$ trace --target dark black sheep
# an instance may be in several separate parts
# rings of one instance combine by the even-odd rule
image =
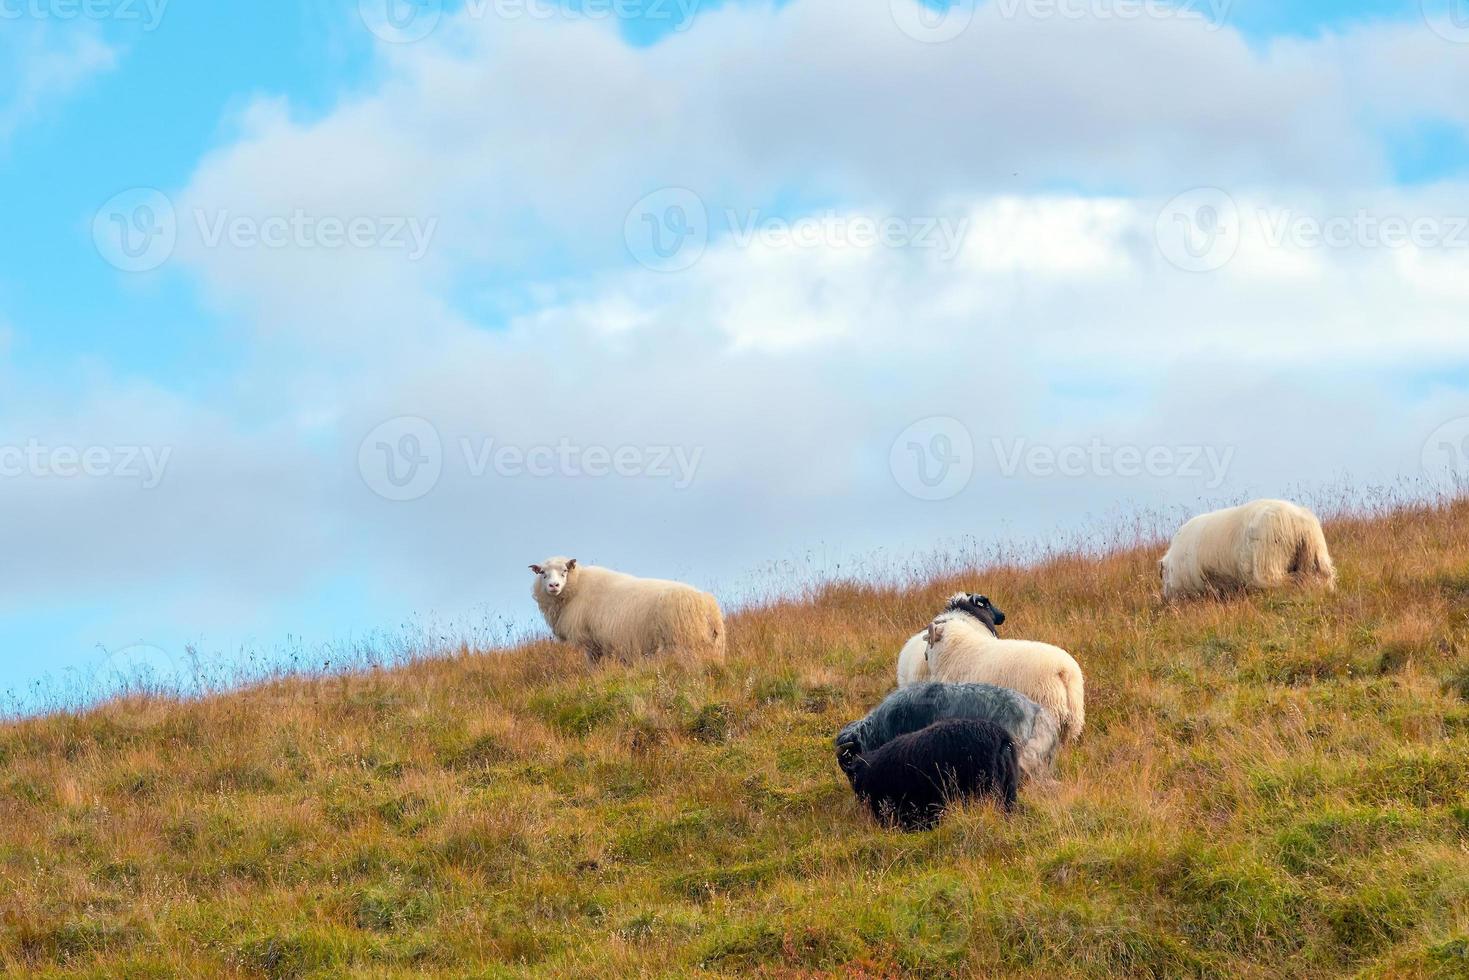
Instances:
[[[909,831],[929,829],[936,823],[950,800],[989,795],[996,797],[1007,812],[1016,804],[1019,770],[1014,740],[1004,729],[992,722],[974,719],[945,719],[916,732],[900,736],[858,759],[850,776],[856,795],[867,803],[877,819]]]
[[[916,732],[942,719],[971,718],[994,722],[1007,731],[1015,742],[1023,777],[1048,782],[1060,741],[1059,726],[1054,714],[1018,692],[990,684],[929,682],[898,689],[864,717],[845,726],[835,740],[838,763],[850,777],[859,756],[873,751],[900,735]]]

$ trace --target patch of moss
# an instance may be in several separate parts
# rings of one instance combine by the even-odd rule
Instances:
[[[1297,874],[1319,873],[1345,860],[1368,855],[1386,846],[1418,835],[1425,823],[1420,815],[1397,809],[1359,807],[1331,810],[1302,819],[1279,833],[1276,839],[1279,858],[1285,869]]]
[[[1342,959],[1350,962],[1373,955],[1397,942],[1419,923],[1420,911],[1417,902],[1405,887],[1394,883],[1369,885],[1348,894],[1332,903],[1325,911],[1325,919]]]
[[[292,980],[318,972],[339,970],[351,963],[351,949],[339,936],[319,931],[267,932],[247,937],[235,945],[233,958],[239,967],[262,974],[271,980]]]
[[[774,880],[780,869],[780,865],[772,860],[728,866],[714,866],[675,876],[667,885],[670,892],[701,902],[707,901],[717,894],[751,890]]]
[[[1178,937],[1121,910],[1101,908],[1083,900],[1067,900],[1052,896],[1013,895],[995,900],[983,920],[994,935],[1001,959],[1007,966],[1030,969],[1049,963],[1065,962],[1070,973],[1094,977],[1207,977],[1219,974],[1202,952],[1191,948]]]
[[[39,923],[26,919],[6,918],[6,930],[0,934],[6,944],[14,947],[23,959],[36,963],[53,962],[66,963],[74,960],[114,953],[124,949],[136,939],[135,933],[116,920],[95,915],[81,915],[63,922]]]
[[[531,710],[553,727],[570,735],[584,737],[604,725],[626,716],[630,710],[631,699],[620,690],[598,691],[586,689],[567,693],[553,693],[536,696],[530,701]]]
[[[727,702],[715,702],[703,706],[684,726],[685,734],[697,741],[708,743],[722,743],[729,738],[733,721],[733,710]]]
[[[777,966],[793,969],[831,970],[853,959],[859,954],[861,947],[856,937],[848,932],[834,927],[796,926],[779,927],[763,921],[729,925],[719,930],[698,952],[697,960],[700,967],[727,970],[757,970]]]
[[[436,903],[433,896],[427,893],[406,890],[400,887],[375,886],[361,890],[353,897],[352,921],[360,929],[377,932],[397,932],[423,925],[432,919]]]

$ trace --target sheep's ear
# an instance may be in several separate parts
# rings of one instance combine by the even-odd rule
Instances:
[[[527,567],[537,575],[542,574],[542,567],[536,564],[532,564]]]
[[[573,558],[568,560],[567,565],[567,571],[571,571],[577,567],[577,559]]]

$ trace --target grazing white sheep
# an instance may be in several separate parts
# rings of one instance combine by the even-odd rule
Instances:
[[[1042,642],[997,638],[976,618],[961,615],[932,623],[928,631],[927,663],[932,680],[950,683],[987,683],[1017,691],[1055,714],[1060,725],[1064,742],[1076,741],[1084,726],[1084,677],[1076,660],[1062,648]]]
[[[980,594],[960,592],[952,595],[934,622],[942,622],[956,615],[966,614],[975,617],[985,624],[992,634],[998,635],[996,627],[1004,623],[1006,614],[991,603],[988,598]],[[927,658],[928,642],[926,628],[909,639],[900,651],[897,667],[897,680],[899,688],[907,687],[930,680]]]
[[[621,660],[671,653],[692,657],[707,656],[722,660],[727,642],[721,611],[714,597],[682,583],[638,577],[595,566],[581,565],[574,558],[554,557],[528,567],[537,574],[532,593],[555,638],[583,648],[593,662],[611,656]]]
[[[1334,590],[1336,575],[1319,519],[1308,509],[1283,500],[1259,500],[1197,516],[1185,523],[1175,536],[1160,565],[1165,600],[1237,589],[1278,587],[1290,579],[1302,583],[1315,583]]]

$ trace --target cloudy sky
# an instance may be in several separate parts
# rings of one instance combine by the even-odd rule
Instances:
[[[734,602],[780,574],[882,573],[928,550],[1052,536],[1140,510],[1451,477],[1469,458],[1469,9],[1418,3],[1110,0],[861,0],[584,0],[388,0],[220,5],[141,0],[0,1],[0,165],[6,173],[0,271],[0,692],[90,676],[120,656],[179,661],[190,644],[216,657],[356,640],[416,622],[533,625],[527,563],[558,552],[644,574],[685,577]]]

